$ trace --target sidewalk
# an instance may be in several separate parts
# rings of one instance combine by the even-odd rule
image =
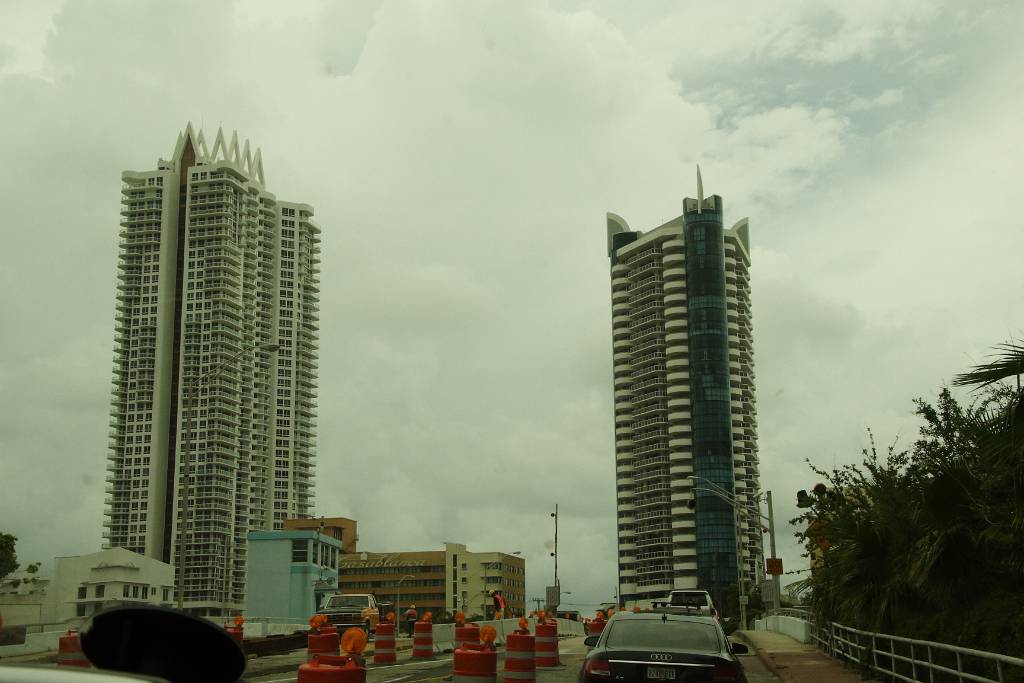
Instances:
[[[842,663],[829,657],[816,649],[813,645],[806,645],[788,636],[770,631],[751,630],[737,632],[735,636],[745,641],[757,655],[766,668],[784,683],[861,683],[862,679],[860,675],[844,667]]]

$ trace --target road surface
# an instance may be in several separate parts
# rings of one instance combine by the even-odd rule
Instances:
[[[390,665],[377,665],[369,664],[367,668],[367,683],[421,683],[429,681],[442,681],[452,674],[452,654],[437,655],[435,659],[426,661],[411,659],[411,651],[398,652],[398,663]],[[537,669],[537,683],[572,683],[576,680],[581,661],[586,652],[582,637],[560,640],[560,658],[562,666],[551,669]],[[293,672],[250,675],[248,672],[242,679],[248,683],[294,683],[297,679],[297,666]],[[504,666],[504,649],[498,651],[498,680],[500,681]]]

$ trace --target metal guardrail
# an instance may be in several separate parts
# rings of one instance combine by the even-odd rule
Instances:
[[[823,626],[817,625],[809,611],[801,609],[772,610],[771,615],[799,618],[810,623],[811,637],[818,649],[834,658],[858,664],[889,678],[910,683],[939,683],[956,681],[960,683],[1007,683],[1011,681],[1024,681],[1024,659],[1007,655],[947,644],[861,630],[833,622]]]

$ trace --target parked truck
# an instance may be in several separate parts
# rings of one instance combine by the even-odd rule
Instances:
[[[346,628],[355,626],[364,628],[369,635],[374,633],[381,618],[381,614],[376,598],[372,594],[358,593],[339,593],[329,597],[316,613],[326,615],[330,624],[337,625],[340,632]]]

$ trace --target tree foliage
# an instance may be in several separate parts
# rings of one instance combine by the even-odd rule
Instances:
[[[813,506],[795,520],[802,530],[797,534],[810,553],[820,550],[820,565],[806,582],[812,606],[820,618],[869,629],[1019,655],[1024,653],[1024,534],[1024,395],[1011,379],[1024,369],[1024,346],[1003,345],[998,360],[957,377],[956,384],[977,387],[973,401],[962,406],[947,388],[942,390],[935,404],[917,398],[915,413],[923,420],[919,437],[907,450],[891,446],[880,455],[872,437],[862,463],[827,471],[812,467],[827,483],[828,493],[813,496]],[[816,529],[809,535],[809,524],[816,523]]]
[[[15,536],[4,533],[0,533],[0,580],[18,568],[17,556],[15,547],[17,540]]]

